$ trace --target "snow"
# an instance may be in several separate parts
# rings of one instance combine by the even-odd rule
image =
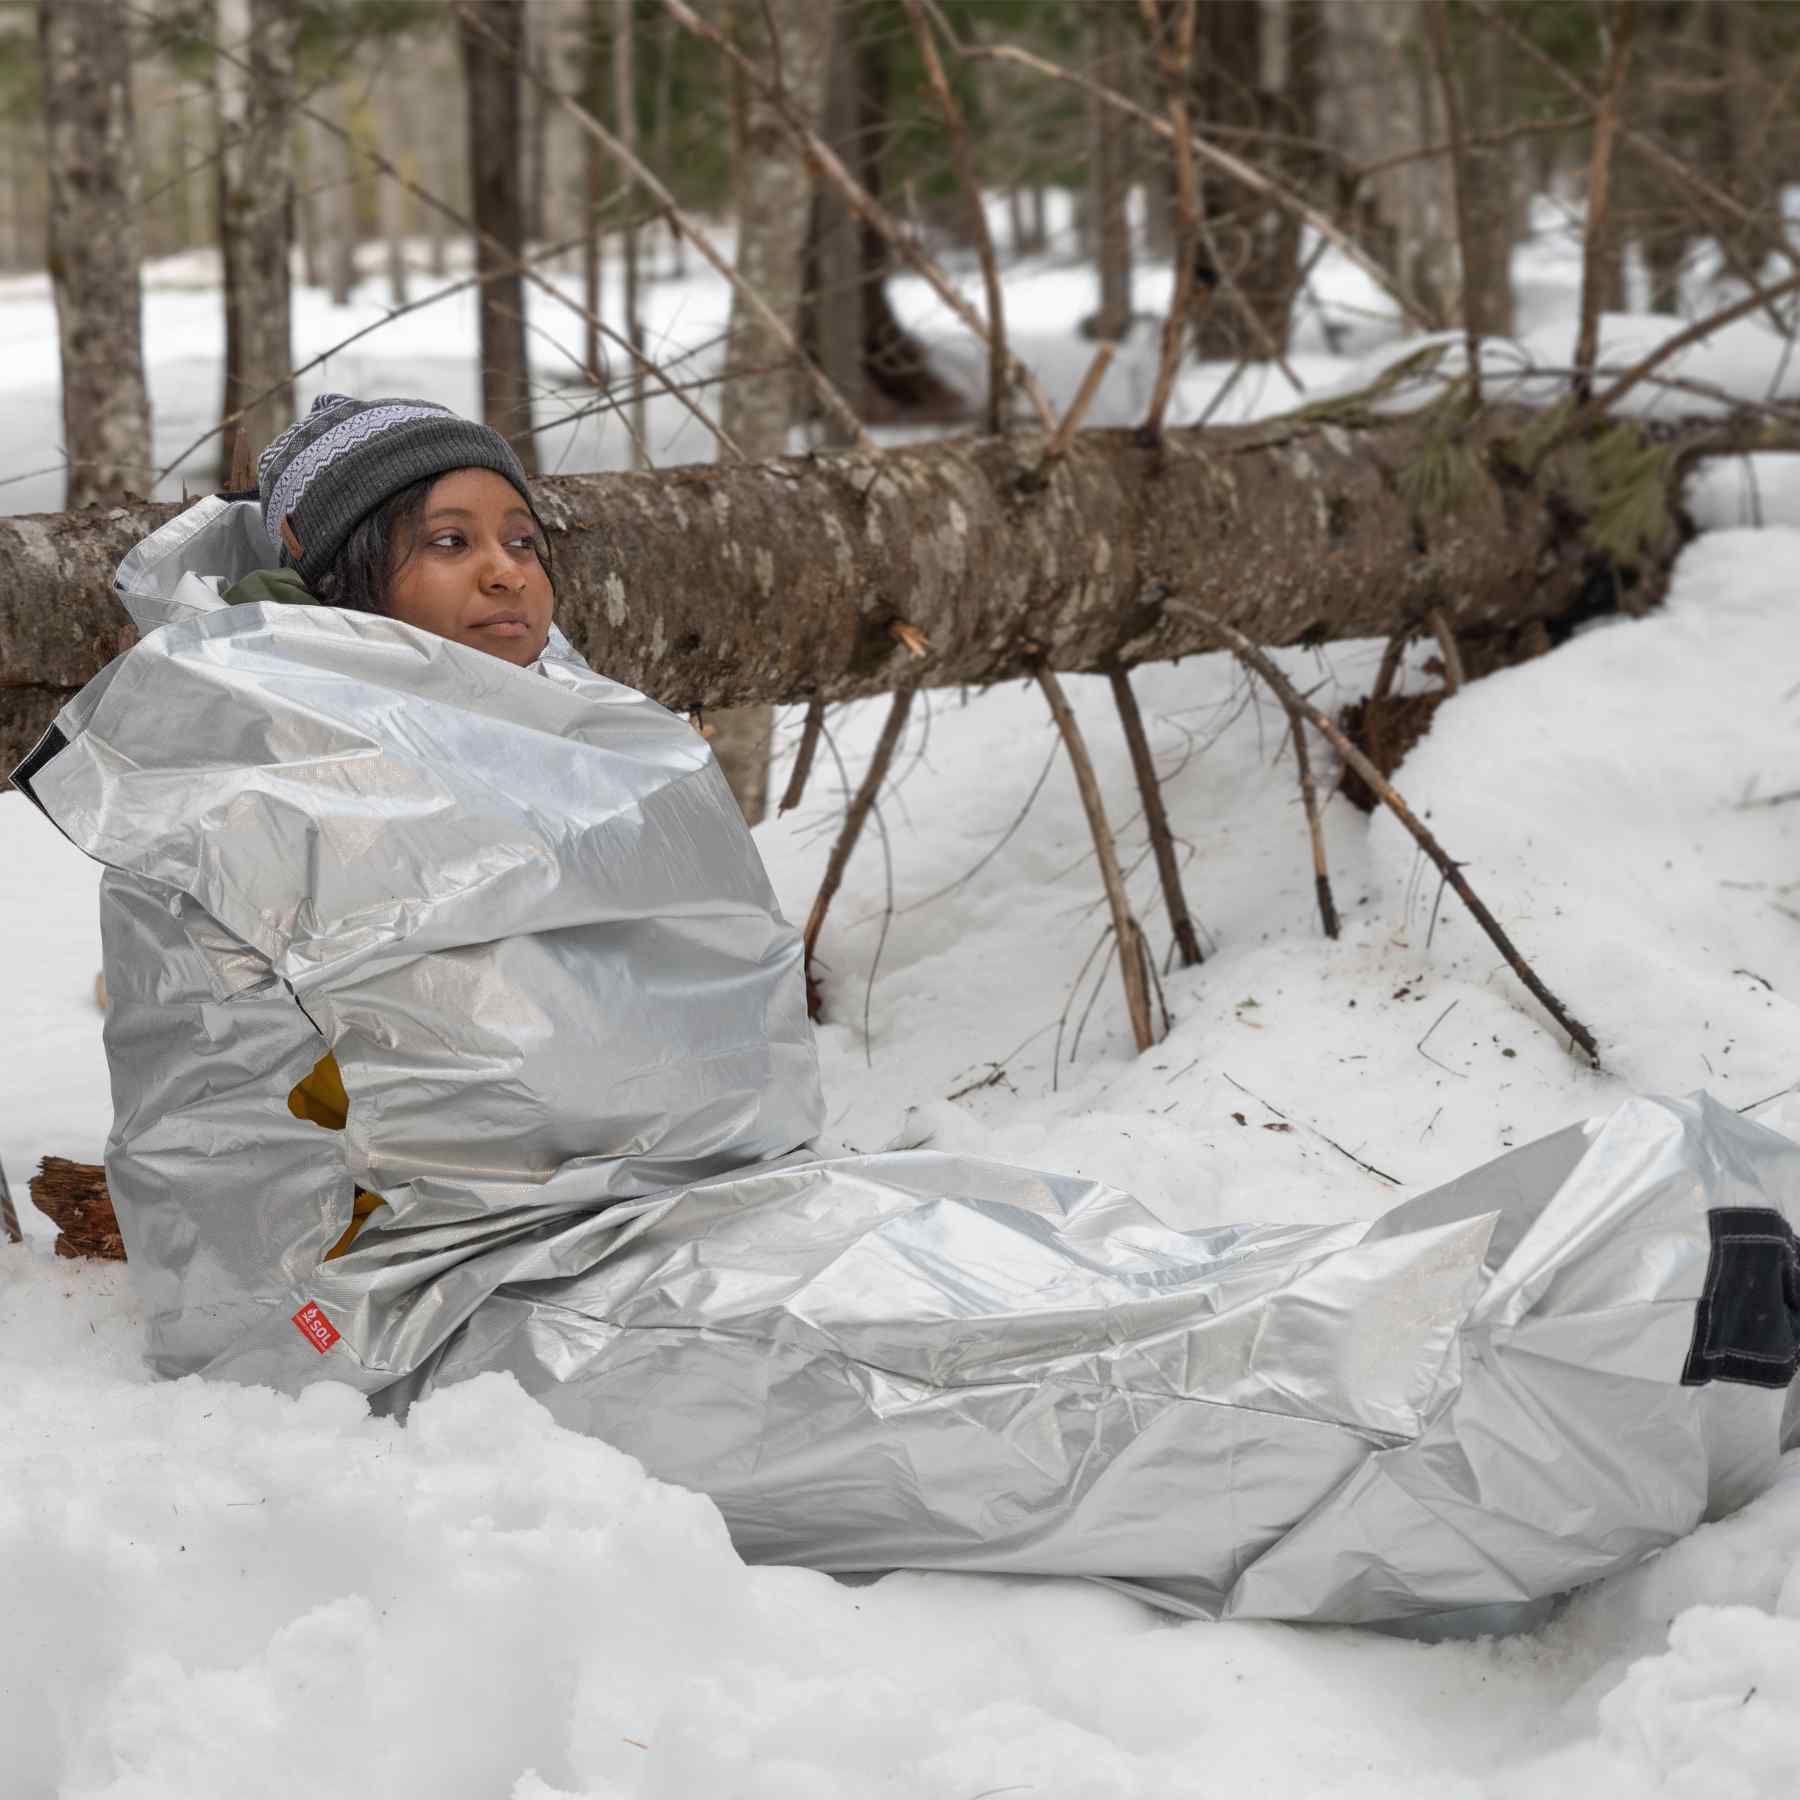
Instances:
[[[738,1562],[712,1505],[563,1428],[500,1376],[433,1396],[400,1429],[334,1386],[291,1400],[260,1390],[149,1379],[138,1356],[139,1310],[120,1269],[53,1260],[32,1218],[32,1245],[0,1248],[0,1714],[7,1799],[134,1800],[323,1792],[516,1800],[859,1795],[951,1800],[1009,1791],[1080,1800],[1264,1791],[1272,1796],[1786,1796],[1800,1774],[1800,1454],[1750,1507],[1568,1602],[1541,1631],[1500,1642],[1425,1645],[1349,1630],[1175,1624],[1119,1595],[1075,1583],[899,1574],[864,1586]],[[1711,1092],[1800,1137],[1800,804],[1761,804],[1800,784],[1800,478],[1768,457],[1755,462],[1759,514],[1711,467],[1689,495],[1703,525],[1657,615],[1603,626],[1446,701],[1398,782],[1547,981],[1600,1038],[1606,1073],[1584,1067],[1396,826],[1331,799],[1325,826],[1344,935],[1324,940],[1281,718],[1218,656],[1135,672],[1209,960],[1163,976],[1173,1028],[1148,1056],[1133,1058],[1115,973],[1087,959],[1104,923],[1079,799],[1034,689],[928,696],[825,929],[827,1147],[931,1142],[1114,1180],[1176,1223],[1360,1217],[1635,1091]],[[0,796],[0,907],[9,1029],[0,1039],[0,1157],[17,1191],[42,1153],[98,1159],[110,1113],[94,988],[96,873],[17,795]],[[147,307],[164,454],[205,423],[216,373],[216,295],[196,259],[164,268]],[[785,909],[803,916],[885,707],[837,709],[805,804],[757,833]],[[471,318],[453,301],[383,329],[308,380],[472,403]],[[0,283],[9,404],[0,476],[30,467],[54,437],[53,332],[42,284]],[[1093,301],[1086,278],[1045,260],[1008,287],[1016,327],[1055,394],[1071,391],[1093,350],[1067,328]],[[1069,681],[1159,961],[1167,942],[1124,747],[1103,682]],[[1369,686],[1378,645],[1280,653],[1283,669],[1331,709]],[[1522,337],[1567,356],[1570,281],[1552,245],[1539,245]],[[723,317],[718,289],[698,278],[655,285],[657,331],[703,345]],[[1096,419],[1132,418],[1156,352],[1145,325],[1111,372]],[[319,347],[380,310],[365,292],[347,313],[304,293],[299,343]],[[1324,303],[1362,308],[1358,356],[1389,332],[1371,298],[1324,264]],[[1353,374],[1304,336],[1292,362],[1310,395]],[[1285,404],[1285,377],[1239,381],[1220,417]],[[1184,372],[1180,416],[1202,412],[1227,372]],[[1748,337],[1732,381],[1769,378]],[[589,467],[624,443],[590,426]]]

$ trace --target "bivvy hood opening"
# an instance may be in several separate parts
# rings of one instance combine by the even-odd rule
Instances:
[[[929,1150],[823,1160],[805,1150],[823,1116],[795,935],[705,743],[665,709],[591,671],[561,642],[528,670],[372,615],[218,601],[204,528],[133,552],[134,601],[172,614],[68,706],[26,777],[38,805],[100,862],[115,1120],[106,1164],[159,1369],[276,1384],[348,1381],[391,1412],[438,1384],[505,1369],[556,1416],[716,1500],[745,1556],[845,1572],[898,1567],[1073,1574],[1121,1583],[1196,1616],[1494,1624],[1646,1554],[1753,1495],[1773,1471],[1800,1352],[1800,1147],[1708,1101],[1641,1100],[1523,1147],[1368,1224],[1171,1230],[1140,1202],[1100,1183]],[[342,1076],[348,1121],[331,1131],[287,1103],[329,1052]],[[342,1256],[358,1193],[379,1198]]]

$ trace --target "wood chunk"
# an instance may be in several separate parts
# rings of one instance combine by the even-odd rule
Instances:
[[[125,1261],[125,1251],[103,1168],[55,1157],[45,1157],[28,1185],[32,1203],[59,1227],[54,1253],[66,1257],[89,1257],[105,1260]]]

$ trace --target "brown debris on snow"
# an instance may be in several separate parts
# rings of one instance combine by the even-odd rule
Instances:
[[[47,1155],[28,1184],[32,1203],[56,1223],[60,1231],[55,1244],[56,1255],[123,1261],[126,1256],[103,1168]]]

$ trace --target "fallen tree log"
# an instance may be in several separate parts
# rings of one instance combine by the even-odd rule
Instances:
[[[552,533],[561,624],[595,665],[679,709],[864,696],[898,684],[979,685],[1033,671],[1105,671],[1210,649],[1205,633],[1163,605],[1178,594],[1267,646],[1394,634],[1440,608],[1457,634],[1499,633],[1653,594],[1683,534],[1672,474],[1696,447],[1733,447],[1718,421],[1677,431],[1622,422],[1555,451],[1528,477],[1524,444],[1538,416],[1494,407],[1469,418],[1442,405],[1400,418],[1373,418],[1348,403],[1254,426],[1170,432],[1153,448],[1124,431],[1085,431],[1046,465],[1039,435],[941,440],[892,450],[539,480],[533,492]],[[109,588],[118,558],[180,507],[148,503],[88,512],[0,518],[0,768],[18,760],[63,701],[132,639]]]

